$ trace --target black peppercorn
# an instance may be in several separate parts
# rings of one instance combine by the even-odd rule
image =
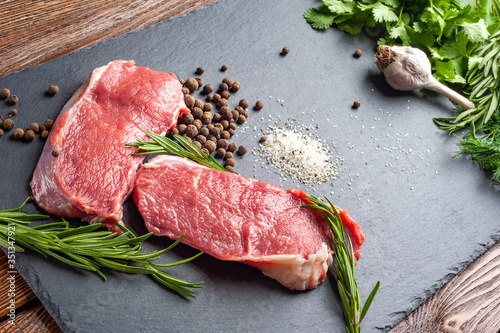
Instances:
[[[356,109],[360,107],[361,103],[358,101],[354,101],[353,106],[352,104],[352,108]]]
[[[237,151],[239,155],[243,155],[247,153],[248,150],[246,146],[245,145],[241,145],[239,146]]]
[[[180,119],[180,123],[188,125],[192,123],[194,120],[194,116],[190,113],[186,113],[185,115],[184,113]]]
[[[14,128],[15,124],[13,120],[11,119],[5,119],[3,122],[3,128],[5,131],[9,131]]]
[[[205,71],[204,67],[197,67],[195,74],[198,74],[199,75],[204,73]]]
[[[281,50],[281,55],[285,55],[284,56],[288,54],[290,50],[289,49],[288,47],[283,47],[282,52]]]
[[[254,108],[256,110],[261,110],[264,106],[263,102],[261,101],[257,101]]]
[[[208,84],[203,87],[203,93],[205,94],[209,94],[213,92],[214,88],[212,84]]]
[[[234,173],[235,171],[233,167],[228,165],[225,166],[226,171]]]
[[[356,49],[354,53],[354,57],[357,58],[361,57],[362,55],[362,50],[360,49]]]
[[[25,134],[23,129],[21,128],[16,128],[13,133],[13,136],[17,139],[22,139],[24,138],[24,134]]]
[[[211,141],[212,140],[207,140],[204,145],[204,149],[205,147],[209,152],[210,153],[214,152],[216,150],[216,146],[215,142]]]
[[[178,130],[180,135],[184,135],[186,130],[187,126],[186,124],[179,124],[177,127]]]
[[[239,115],[238,119],[237,120],[239,124],[241,124],[246,123],[244,122],[248,119],[243,115]]]
[[[220,94],[222,98],[227,99],[229,99],[231,95],[230,94],[228,91],[222,91]]]
[[[220,113],[216,113],[213,115],[212,122],[216,123],[220,121],[221,119],[221,115]]]
[[[40,129],[39,125],[36,123],[31,123],[29,126],[29,130],[31,130],[35,133],[38,133]]]
[[[200,135],[204,136],[205,138],[209,136],[210,132],[210,130],[206,127],[202,127],[199,131]]]
[[[226,166],[229,166],[234,167],[236,163],[235,159],[233,158],[227,158],[226,161]]]
[[[223,158],[221,157],[225,156],[226,151],[222,148],[218,148],[216,152],[216,157]]]
[[[244,109],[248,108],[249,107],[249,103],[248,100],[244,99],[242,99],[241,101],[240,99],[239,106],[240,106]]]
[[[184,100],[187,107],[191,107],[193,106],[195,102],[195,98],[193,96],[189,95],[185,95],[185,96]]]
[[[19,98],[15,95],[10,95],[9,99],[8,97],[8,102],[13,105],[14,104],[16,104],[19,100]]]
[[[232,142],[234,143],[231,143],[229,144],[227,149],[228,151],[233,152],[237,150],[237,147],[236,143]]]
[[[204,83],[204,82],[203,78],[199,77],[197,77],[196,80],[198,83],[198,87],[202,87]]]
[[[201,150],[202,148],[202,144],[198,141],[194,141],[193,143],[197,148]]]
[[[10,90],[6,88],[5,88],[0,91],[0,97],[4,99],[5,99],[9,98],[10,94]]]
[[[224,64],[224,65],[221,66],[221,71],[225,72],[228,68],[228,66]]]
[[[203,125],[200,119],[195,119],[192,124],[199,130],[201,129]]]
[[[199,87],[199,85],[196,79],[192,78],[188,78],[184,84],[184,86],[190,90],[190,92],[196,91]]]
[[[210,124],[212,121],[212,114],[209,112],[204,112],[201,119],[202,123],[206,125]]]
[[[193,107],[193,110],[192,108],[191,113],[194,119],[201,119],[204,111],[200,108],[196,107]]]
[[[241,83],[239,82],[234,82],[232,86],[231,85],[231,90],[234,92],[236,92],[241,89]]]
[[[206,136],[200,134],[196,136],[195,140],[199,142],[203,145],[207,140]]]
[[[48,87],[48,92],[50,95],[54,95],[58,93],[59,91],[59,87],[57,85],[53,84]]]
[[[221,139],[229,139],[231,136],[229,132],[225,130],[221,132]]]
[[[48,131],[49,130],[52,128],[52,127],[54,123],[54,120],[50,119],[48,119],[44,121],[44,125]]]
[[[212,109],[212,104],[208,103],[205,103],[203,106],[203,110],[206,111],[211,111]]]
[[[43,130],[41,134],[41,138],[43,139],[47,139],[49,135],[49,131],[47,130]]]
[[[217,144],[217,148],[221,148],[225,149],[227,148],[229,144],[227,139],[221,139],[219,140],[218,140]]]
[[[205,103],[201,100],[200,99],[196,99],[193,105],[194,107],[203,108],[203,107]]]
[[[187,126],[185,130],[185,134],[190,138],[194,138],[197,134],[198,136],[198,129],[192,124],[191,124]]]
[[[32,130],[27,130],[24,134],[25,139],[29,142],[34,140],[35,138],[35,132]]]

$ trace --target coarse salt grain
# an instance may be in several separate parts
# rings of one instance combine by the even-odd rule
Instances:
[[[312,182],[319,183],[325,182],[335,177],[338,172],[330,156],[328,147],[320,141],[303,134],[298,129],[286,129],[273,127],[269,126],[266,135],[267,140],[261,144],[261,154],[267,159],[269,163],[273,164],[281,170],[288,176],[300,180],[302,183],[307,184]]]

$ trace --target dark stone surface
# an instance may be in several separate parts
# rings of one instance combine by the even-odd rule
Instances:
[[[375,332],[393,325],[400,319],[498,238],[499,194],[488,180],[489,176],[467,158],[452,158],[457,150],[456,139],[435,128],[431,118],[452,113],[452,106],[446,99],[430,94],[414,92],[401,93],[391,90],[373,63],[375,42],[365,36],[350,36],[334,29],[315,31],[301,17],[307,8],[318,5],[318,1],[259,1],[226,0],[179,17],[0,79],[0,88],[7,87],[20,98],[15,125],[26,129],[30,123],[56,117],[62,106],[93,69],[116,59],[134,59],[137,65],[163,71],[173,71],[180,77],[189,78],[199,66],[205,67],[204,82],[218,84],[225,76],[241,82],[242,89],[229,100],[232,106],[245,97],[252,104],[261,99],[266,106],[260,111],[251,111],[247,123],[239,128],[234,142],[246,145],[250,150],[258,146],[259,133],[271,124],[283,126],[287,119],[294,118],[296,123],[308,126],[330,145],[334,158],[339,156],[339,179],[313,187],[280,180],[279,172],[249,152],[237,162],[236,170],[243,175],[278,184],[286,188],[299,187],[316,196],[328,195],[338,206],[350,209],[350,215],[360,223],[367,237],[356,272],[363,301],[377,281],[381,281],[380,291],[362,325],[364,332]],[[186,299],[164,289],[147,277],[105,271],[108,279],[105,283],[97,276],[33,254],[18,253],[16,257],[18,270],[65,332],[215,332],[277,332],[344,332],[344,322],[332,275],[314,291],[292,293],[252,268],[238,263],[222,262],[205,255],[194,262],[170,269],[172,275],[195,282],[205,280],[204,288],[196,291],[197,299]],[[29,181],[43,146],[43,140],[26,143],[13,140],[10,132],[0,138],[1,176],[0,208],[11,208],[19,205],[30,194]],[[126,203],[124,221],[137,234],[147,230],[131,201]],[[161,258],[165,262],[193,255],[196,250],[182,245]],[[160,249],[171,242],[161,237],[146,241],[146,250]],[[45,95],[47,87],[54,83],[60,85],[60,92],[52,98]],[[6,117],[11,107],[1,102],[0,114]],[[358,60],[351,55],[359,47],[365,54]],[[361,101],[361,107],[355,111],[351,107],[354,100]],[[291,49],[286,57],[279,54],[285,45]],[[223,63],[230,67],[224,74],[218,70]],[[36,211],[32,204],[26,210]]]

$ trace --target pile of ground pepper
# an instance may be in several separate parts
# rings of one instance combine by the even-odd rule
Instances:
[[[273,126],[269,126],[267,131],[260,141],[260,154],[266,158],[268,162],[274,165],[284,172],[287,176],[293,179],[297,179],[305,184],[312,183],[322,183],[332,179],[338,174],[337,166],[332,160],[331,153],[326,145],[320,141],[303,134],[297,129],[287,129]]]
[[[185,95],[185,103],[191,112],[180,117],[175,128],[167,133],[167,137],[172,138],[174,134],[180,134],[189,140],[206,154],[212,154],[216,157],[224,160],[224,167],[229,171],[234,172],[234,167],[236,163],[235,155],[244,155],[249,150],[243,144],[238,147],[236,143],[228,141],[233,137],[238,126],[245,123],[250,115],[248,111],[251,103],[246,99],[230,98],[241,89],[241,83],[226,77],[219,84],[217,88],[212,84],[204,82],[202,77],[184,79],[179,79]],[[265,107],[261,101],[257,101],[253,110],[257,111]],[[194,73],[200,75],[206,71],[203,67],[198,67]],[[200,98],[195,98],[192,94],[200,90]],[[221,71],[225,71],[229,68],[225,65],[221,67]],[[231,103],[234,99],[238,102]]]

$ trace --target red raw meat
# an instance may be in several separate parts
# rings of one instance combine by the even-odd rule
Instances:
[[[133,61],[123,61],[117,60],[94,70],[91,76],[74,94],[63,108],[50,134],[34,173],[31,183],[33,195],[38,205],[49,213],[63,217],[80,218],[91,223],[104,222],[111,230],[120,231],[111,221],[122,221],[122,205],[132,191],[138,168],[144,158],[131,155],[136,148],[123,146],[137,139],[146,140],[145,130],[162,135],[175,126],[180,113],[189,112],[184,103],[181,84],[171,75],[142,67],[135,67]]]
[[[145,221],[148,230],[159,236],[167,236],[175,240],[184,234],[182,242],[222,260],[239,261],[258,268],[266,275],[275,279],[288,288],[297,290],[314,289],[326,276],[327,270],[332,264],[332,249],[329,238],[330,231],[325,221],[311,209],[300,207],[305,204],[301,196],[303,192],[286,191],[275,185],[248,179],[232,173],[210,169],[183,158],[165,155],[161,155],[144,164],[138,174],[133,195],[134,200]],[[347,211],[343,211],[341,215],[345,226],[351,236],[356,253],[359,258],[359,247],[364,240],[364,236],[358,224],[347,216]]]

